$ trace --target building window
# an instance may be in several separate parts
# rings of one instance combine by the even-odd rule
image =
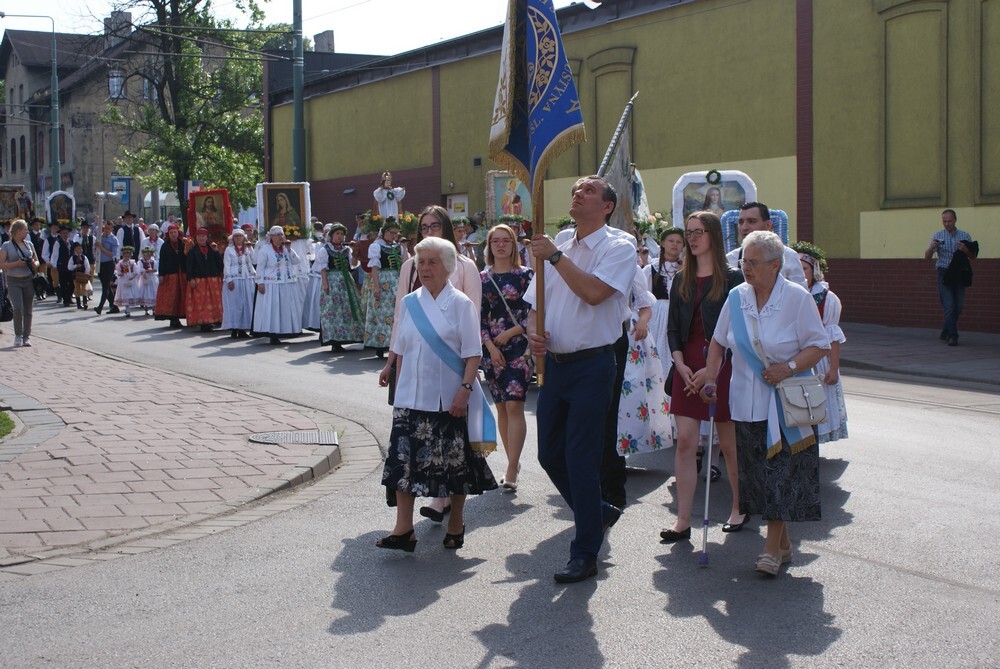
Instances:
[[[15,174],[16,170],[16,159],[17,155],[16,146],[16,141],[13,137],[10,141],[10,172]]]
[[[44,131],[38,131],[38,142],[37,144],[38,156],[37,160],[38,164],[38,169],[40,170],[44,168],[45,159],[44,154]]]
[[[158,103],[158,92],[155,86],[155,82],[148,78],[144,78],[143,97],[154,105]]]
[[[120,99],[126,97],[125,76],[125,72],[121,70],[111,70],[109,73],[109,97],[112,99]]]
[[[24,134],[20,138],[20,170],[25,172],[26,168],[26,142]]]

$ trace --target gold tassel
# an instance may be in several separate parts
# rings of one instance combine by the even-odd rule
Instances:
[[[469,442],[472,450],[485,456],[495,451],[497,447],[497,442]]]
[[[766,458],[771,459],[777,455],[781,451],[782,447],[782,442],[780,439],[777,443],[768,448]]]
[[[797,455],[816,443],[816,439],[814,435],[810,433],[806,438],[791,445],[790,449],[792,455]]]

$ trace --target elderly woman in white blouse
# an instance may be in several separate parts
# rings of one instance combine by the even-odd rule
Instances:
[[[454,272],[458,253],[452,241],[429,236],[416,245],[416,264],[421,286],[403,299],[391,350],[397,362],[397,379],[390,444],[381,481],[388,491],[395,493],[396,521],[391,533],[375,542],[378,547],[412,552],[417,544],[413,523],[414,500],[417,496],[450,498],[451,513],[443,542],[445,549],[461,549],[465,540],[464,505],[466,496],[498,488],[485,458],[472,448],[496,447],[496,423],[476,376],[482,352],[478,306],[449,283],[448,277]],[[379,375],[379,384],[387,386],[389,369]]]
[[[779,417],[781,409],[775,386],[791,376],[810,371],[829,352],[830,342],[811,295],[802,287],[780,276],[784,251],[782,240],[772,232],[756,231],[745,237],[740,265],[747,282],[733,289],[722,309],[710,346],[705,378],[713,380],[721,367],[726,347],[733,350],[733,369],[730,390],[730,414],[735,423],[739,474],[740,510],[746,514],[760,514],[768,523],[763,551],[756,560],[756,571],[776,577],[782,565],[791,561],[792,553],[787,522],[820,520],[818,447],[814,430],[808,427],[786,427]],[[700,394],[706,402],[715,402],[715,384],[705,383]]]

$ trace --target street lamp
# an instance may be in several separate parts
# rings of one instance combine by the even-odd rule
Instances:
[[[98,222],[98,226],[103,226],[105,219],[105,203],[121,197],[118,194],[113,192],[105,192],[101,191],[94,194],[95,199],[100,203],[100,218]]]
[[[48,19],[52,24],[51,49],[51,133],[50,144],[52,185],[49,193],[61,189],[60,153],[59,93],[57,67],[57,46],[55,24],[53,17],[45,15],[29,15],[0,12],[0,19],[7,18],[37,18]]]

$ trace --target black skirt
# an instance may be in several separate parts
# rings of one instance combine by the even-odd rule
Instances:
[[[455,417],[447,412],[430,412],[411,409],[395,408],[388,452],[383,471],[382,484],[390,491],[401,491],[417,497],[444,497],[454,494],[478,494],[499,487],[483,455],[476,452],[470,446],[466,417]]]
[[[815,444],[793,456],[783,438],[783,449],[771,459],[767,459],[767,421],[745,422],[735,421],[739,485],[740,513],[759,514],[766,520],[799,521],[813,521],[821,519],[819,488],[819,445]]]

